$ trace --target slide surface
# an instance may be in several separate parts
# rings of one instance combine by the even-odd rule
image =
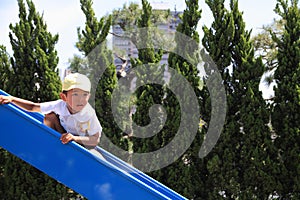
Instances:
[[[11,104],[6,105],[0,105],[0,133],[1,135],[0,146],[58,181],[89,199],[101,200],[136,199],[142,200],[167,199],[187,199],[155,180],[124,162],[103,149],[99,148],[98,149],[105,159],[101,159],[84,148],[74,142],[65,145],[59,140],[60,134],[42,124],[43,116],[39,113],[28,113]],[[4,92],[0,90],[0,95],[9,95]]]

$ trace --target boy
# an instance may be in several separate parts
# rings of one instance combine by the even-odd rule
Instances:
[[[0,104],[12,103],[30,112],[40,112],[45,114],[44,124],[54,129],[62,134],[60,139],[64,145],[71,141],[74,141],[84,146],[88,149],[93,149],[99,143],[102,130],[102,128],[96,115],[95,111],[88,102],[90,95],[91,84],[89,79],[84,75],[78,73],[74,73],[66,76],[62,84],[62,91],[60,94],[60,100],[52,101],[51,102],[37,103],[11,96],[4,96],[0,95]]]

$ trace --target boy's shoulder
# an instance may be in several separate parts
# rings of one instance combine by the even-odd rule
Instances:
[[[43,102],[40,104],[49,105],[54,105],[63,103],[65,102],[61,99],[56,99],[58,100],[48,101]]]
[[[66,106],[66,102],[62,101],[64,100],[59,99],[58,100],[50,101],[41,103],[40,105],[43,107],[48,107],[62,109]]]
[[[66,107],[66,106],[64,101],[60,100],[54,100],[56,101],[52,101],[44,102],[40,104],[41,112],[45,114],[52,112],[54,112],[60,115],[65,113],[64,112]]]

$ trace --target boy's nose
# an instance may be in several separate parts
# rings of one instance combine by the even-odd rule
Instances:
[[[80,99],[79,97],[80,102],[84,102],[86,98],[84,95],[80,95]]]

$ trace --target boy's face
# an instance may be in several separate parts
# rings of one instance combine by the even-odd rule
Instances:
[[[74,114],[81,111],[86,105],[88,102],[90,95],[90,93],[86,91],[84,91],[80,89],[75,88],[75,89],[68,90],[66,94],[62,93],[61,94],[61,99],[66,102],[69,110],[71,114]]]

